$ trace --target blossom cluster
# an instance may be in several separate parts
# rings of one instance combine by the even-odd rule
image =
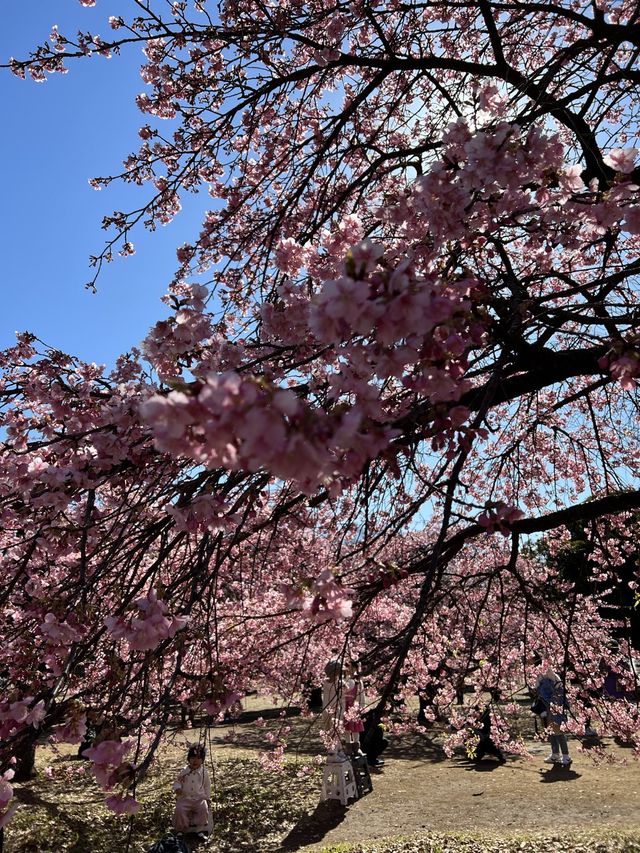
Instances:
[[[623,389],[630,391],[637,387],[637,379],[640,375],[640,352],[639,339],[636,340],[615,341],[608,353],[600,358],[598,363],[601,368],[609,371]]]
[[[484,511],[478,516],[477,521],[480,526],[485,528],[489,532],[499,532],[505,536],[509,534],[510,526],[513,522],[523,517],[523,512],[516,507],[508,505],[502,501],[488,502]]]
[[[87,715],[84,713],[75,713],[71,718],[66,721],[64,725],[57,729],[55,733],[55,740],[73,744],[82,742],[87,732]]]
[[[13,787],[9,784],[16,772],[12,769],[7,769],[0,777],[0,829],[6,825],[14,814],[18,807],[18,803],[10,804],[13,797]]]
[[[239,702],[242,697],[242,693],[232,690],[220,695],[210,695],[202,701],[203,710],[207,713],[219,719],[223,719],[226,712]]]
[[[181,374],[180,358],[190,357],[195,349],[204,345],[211,338],[213,333],[210,321],[202,312],[207,289],[198,285],[188,286],[188,291],[180,301],[178,309],[170,318],[157,322],[148,334],[142,346],[144,355],[151,361],[161,377],[168,379]]]
[[[418,274],[411,259],[398,260],[380,244],[368,239],[344,245],[344,234],[350,234],[349,226],[339,223],[334,251],[346,251],[342,273],[334,278],[325,278],[311,299],[304,300],[300,290],[287,281],[278,288],[279,308],[269,305],[263,307],[262,314],[267,333],[284,342],[309,339],[325,344],[333,344],[355,371],[366,371],[381,378],[402,377],[406,384],[434,401],[457,399],[466,387],[462,380],[464,354],[483,340],[484,322],[475,309],[485,295],[482,284],[471,276],[457,275],[444,278],[437,273]],[[301,263],[313,269],[314,253],[312,248],[299,246],[289,237],[279,245],[277,255],[286,270],[294,269]],[[281,259],[286,248],[287,263]]]
[[[357,409],[341,408],[327,412],[320,408],[313,409],[292,391],[231,371],[213,375],[189,390],[155,395],[141,405],[141,416],[153,427],[156,446],[178,456],[186,455],[206,466],[257,471],[264,467],[280,478],[297,481],[302,489],[311,493],[322,483],[329,483],[338,473],[347,477],[356,475],[366,461],[383,450],[396,433],[392,428],[369,423]]]
[[[81,754],[92,761],[92,771],[97,781],[104,790],[110,791],[119,784],[123,790],[106,798],[105,802],[108,808],[117,814],[134,814],[140,809],[140,804],[132,796],[125,793],[126,789],[131,785],[135,776],[135,768],[128,762],[124,762],[124,757],[131,748],[131,741],[103,740],[97,745],[84,750]]]
[[[312,494],[321,484],[333,487],[358,475],[364,464],[384,450],[397,433],[389,421],[402,412],[393,398],[382,395],[379,380],[398,380],[410,393],[422,395],[434,404],[456,402],[470,386],[465,377],[468,352],[482,343],[486,327],[478,308],[485,290],[477,280],[465,275],[417,275],[409,261],[395,262],[384,257],[383,248],[368,239],[350,246],[340,278],[325,280],[314,296],[305,299],[298,288],[286,282],[279,288],[280,302],[261,313],[266,332],[283,341],[305,340],[335,347],[341,358],[338,368],[328,373],[329,391],[325,406],[313,406],[290,389],[263,378],[233,370],[207,372],[203,364],[193,370],[200,381],[151,398],[142,404],[141,413],[153,430],[157,447],[178,456],[188,456],[204,466],[256,471],[265,468],[280,479],[294,480],[302,490]],[[441,418],[443,429],[461,429],[461,422],[456,413],[453,419]],[[288,266],[281,253],[293,251],[291,240],[280,245],[280,264]],[[350,225],[344,225],[339,234],[350,233]]]
[[[425,175],[417,178],[407,195],[399,198],[396,204],[380,211],[381,216],[400,225],[404,233],[412,237],[427,228],[436,248],[456,239],[467,247],[480,234],[488,234],[497,229],[503,221],[511,222],[514,211],[531,209],[533,190],[524,187],[545,186],[548,174],[562,173],[564,149],[558,138],[546,135],[533,127],[525,135],[517,125],[500,121],[495,128],[474,132],[466,120],[460,119],[451,123],[443,138],[443,157]]]
[[[396,585],[408,577],[408,573],[406,569],[399,566],[395,563],[388,561],[384,563],[380,563],[371,559],[368,563],[369,571],[367,575],[368,582],[374,584],[380,584],[384,590]]]
[[[127,640],[131,648],[137,650],[150,650],[156,648],[161,641],[174,637],[176,633],[185,627],[188,622],[188,617],[168,615],[168,606],[159,599],[155,589],[151,589],[145,596],[139,598],[134,602],[140,614],[125,620],[119,617],[106,617],[104,621],[111,636],[115,639],[123,639]]]
[[[92,761],[94,774],[99,784],[106,789],[113,787],[117,780],[114,774],[115,769],[122,766],[124,757],[131,747],[131,741],[125,741],[105,739],[101,741],[96,745],[83,750],[82,755]]]
[[[44,616],[44,621],[39,627],[40,632],[46,637],[49,643],[55,646],[69,647],[72,643],[80,640],[83,636],[83,632],[80,626],[72,624],[67,620],[60,622],[53,612],[49,612]]]
[[[34,704],[34,696],[26,696],[21,699],[13,701],[6,700],[0,703],[0,737],[8,738],[27,726],[32,726],[37,728],[45,716],[45,704],[43,700],[39,700]]]
[[[167,514],[173,517],[176,530],[194,533],[207,530],[211,532],[233,529],[239,520],[239,514],[230,511],[230,506],[219,496],[206,494],[197,496],[185,505],[179,505],[171,504],[166,507]]]
[[[351,617],[353,604],[351,598],[355,590],[343,586],[330,569],[324,569],[317,577],[308,579],[296,586],[282,584],[281,590],[285,596],[287,606],[300,610],[305,617],[315,623],[346,620]]]

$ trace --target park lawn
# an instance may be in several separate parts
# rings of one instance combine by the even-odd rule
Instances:
[[[640,830],[622,832],[606,829],[601,831],[554,833],[519,834],[502,837],[466,833],[424,834],[410,838],[395,838],[360,844],[340,844],[322,848],[322,853],[566,853],[632,853],[638,853],[640,849]]]
[[[577,853],[640,853],[640,763],[608,739],[604,755],[612,760],[597,764],[573,742],[574,764],[571,771],[550,769],[540,761],[548,748],[526,736],[532,757],[510,756],[506,765],[478,767],[461,755],[447,760],[434,739],[418,733],[392,739],[383,773],[373,774],[374,792],[345,809],[336,801],[320,802],[320,744],[312,719],[299,716],[282,720],[278,709],[259,729],[250,721],[210,729],[174,731],[167,736],[148,775],[140,784],[136,795],[143,806],[133,819],[114,815],[104,806],[104,795],[87,771],[88,764],[75,756],[76,747],[41,745],[36,756],[37,778],[14,786],[20,808],[6,829],[4,853],[126,853],[143,853],[169,830],[174,802],[172,783],[184,762],[187,744],[205,737],[213,791],[215,826],[212,838],[198,850],[202,853],[367,853],[539,853],[546,851]],[[289,731],[290,755],[280,772],[265,771],[257,757],[265,747],[265,730],[277,731],[284,721]]]
[[[104,806],[102,793],[91,778],[77,771],[85,766],[66,758],[52,764],[53,778],[47,778],[40,773],[34,781],[15,786],[16,797],[21,806],[6,830],[5,852],[11,853],[124,853],[130,835],[129,853],[142,853],[169,829],[175,800],[171,787],[175,773],[172,767],[156,766],[139,788],[139,798],[144,805],[134,818],[116,816]],[[284,832],[318,800],[319,770],[301,774],[301,764],[288,762],[280,773],[265,773],[255,759],[217,759],[215,777],[215,829],[213,838],[200,851],[250,851],[275,848]]]

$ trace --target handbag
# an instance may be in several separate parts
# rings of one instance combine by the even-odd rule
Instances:
[[[531,713],[536,715],[540,715],[548,710],[546,703],[539,697],[531,704],[530,709]]]

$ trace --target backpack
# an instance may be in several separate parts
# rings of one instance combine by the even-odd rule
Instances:
[[[183,839],[175,835],[171,834],[153,844],[147,851],[147,853],[189,853],[189,849]]]

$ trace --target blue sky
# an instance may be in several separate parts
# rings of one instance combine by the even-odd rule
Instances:
[[[137,130],[145,121],[133,100],[145,87],[138,72],[143,58],[138,46],[118,57],[108,60],[99,57],[68,63],[70,70],[67,75],[54,75],[42,84],[20,80],[4,69],[0,70],[0,93],[3,105],[4,130],[0,137],[0,174],[4,198],[3,226],[0,230],[0,261],[2,277],[2,320],[0,324],[0,347],[11,345],[16,330],[30,330],[47,343],[89,361],[111,365],[118,354],[137,344],[166,310],[159,300],[176,267],[175,247],[196,236],[208,198],[205,193],[185,199],[183,212],[169,225],[151,234],[141,230],[133,234],[137,254],[103,267],[96,296],[83,287],[92,276],[87,257],[102,249],[106,234],[100,227],[102,215],[139,206],[145,191],[114,184],[98,193],[89,186],[88,178],[120,171],[122,159],[139,145]],[[60,32],[71,36],[80,28],[108,37],[113,35],[107,23],[108,16],[132,10],[131,0],[98,0],[95,8],[83,8],[77,0],[3,0],[3,26],[0,32],[0,63],[12,56],[24,58],[33,47],[47,39],[52,24],[58,24]]]

